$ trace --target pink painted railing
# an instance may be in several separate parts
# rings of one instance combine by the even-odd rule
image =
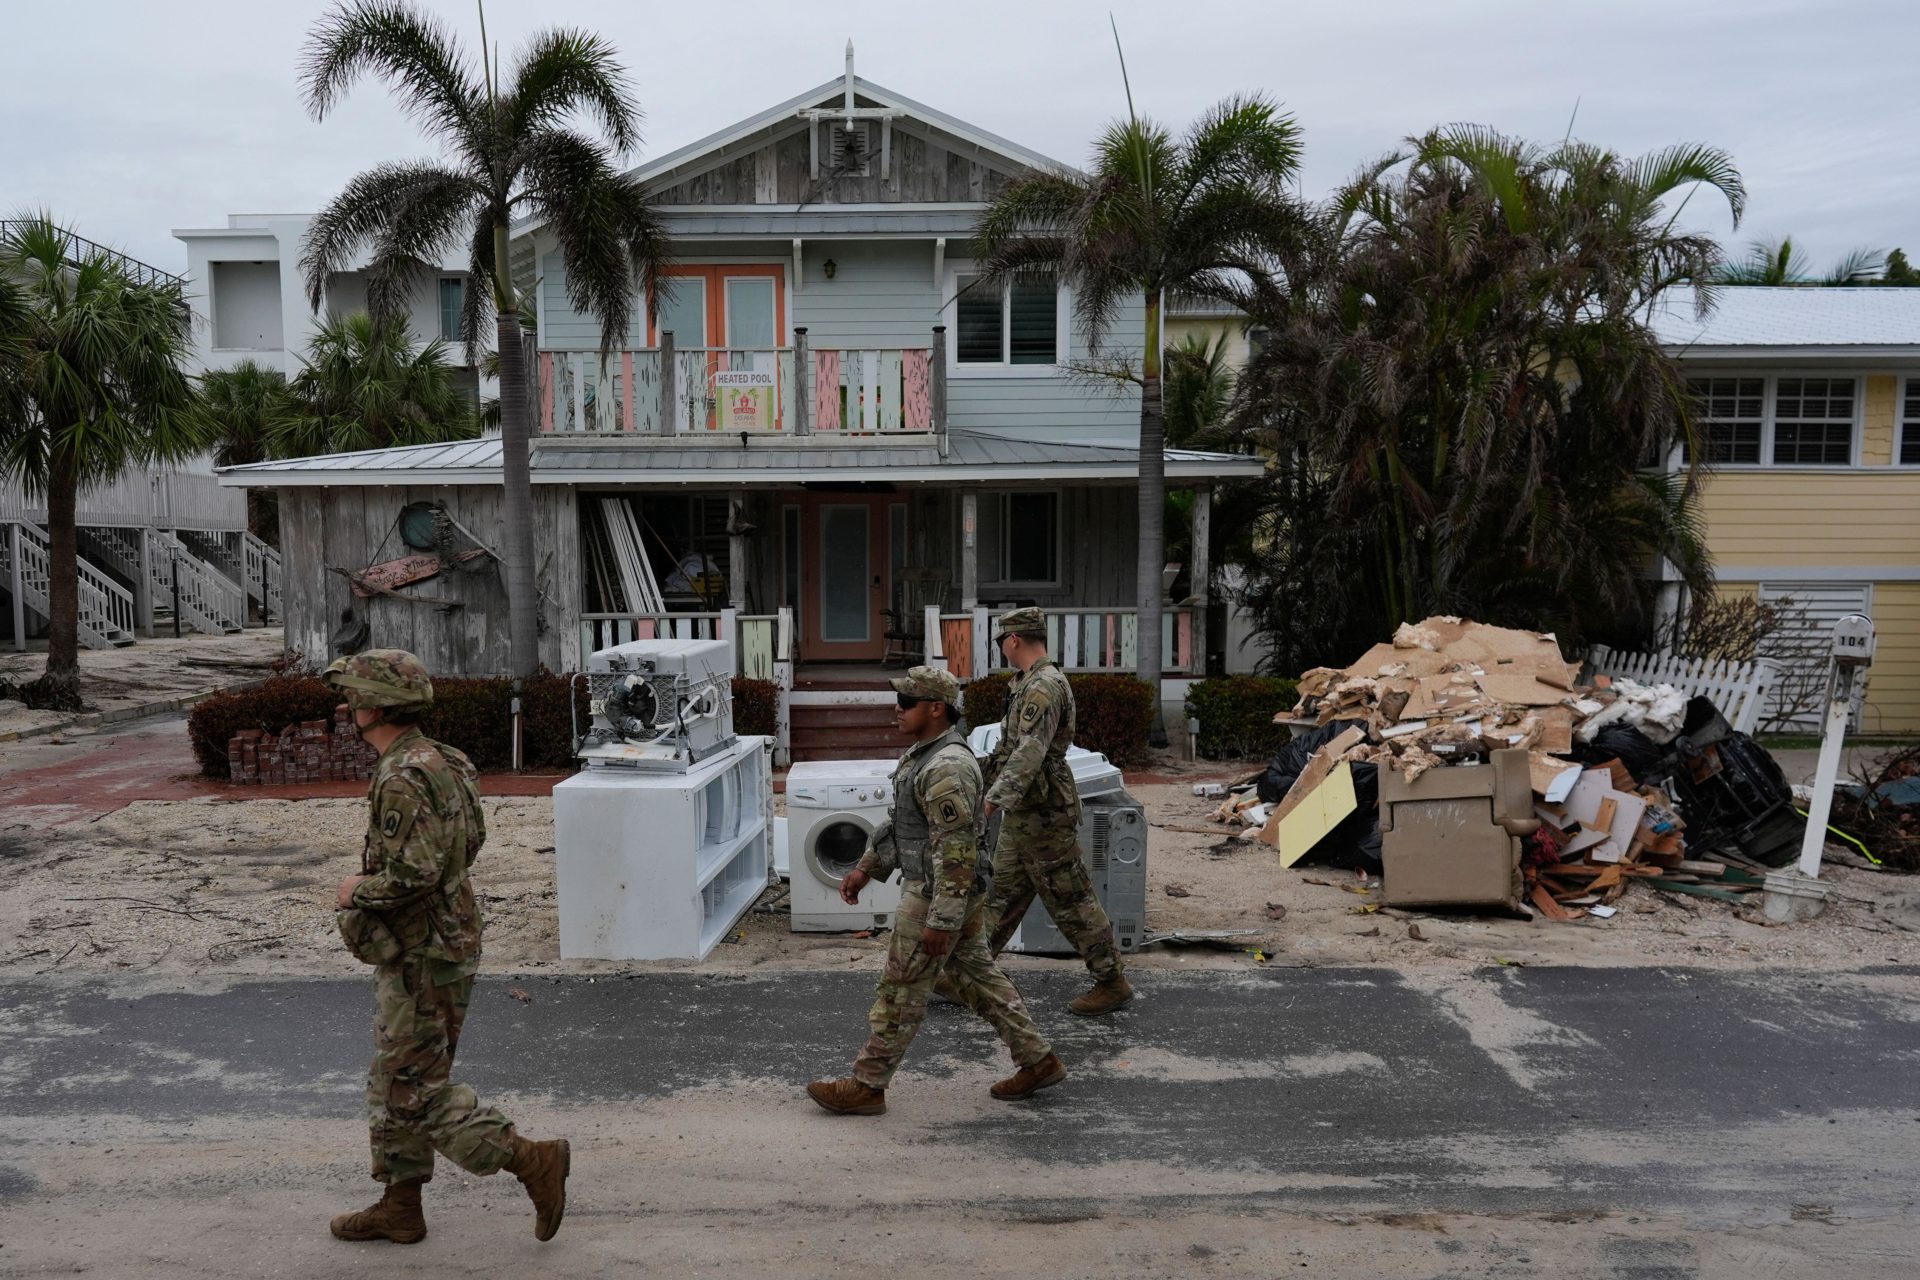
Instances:
[[[1135,608],[1075,607],[1045,609],[1049,634],[1049,653],[1070,673],[1133,673],[1138,664],[1138,622]],[[1004,610],[979,608],[970,613],[946,614],[930,608],[926,619],[927,635],[938,637],[938,652],[929,655],[929,661],[943,660],[948,669],[962,680],[1008,668],[1003,656],[992,641],[993,627]],[[1193,610],[1184,606],[1166,606],[1161,613],[1163,675],[1184,676],[1197,672],[1193,638]]]

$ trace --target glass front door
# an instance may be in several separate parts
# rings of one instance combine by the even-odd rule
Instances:
[[[876,662],[884,653],[890,570],[890,504],[886,497],[860,494],[808,494],[801,507],[804,556],[801,573],[805,606],[798,624],[802,658],[815,661]]]

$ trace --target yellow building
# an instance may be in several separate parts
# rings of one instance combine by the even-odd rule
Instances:
[[[1656,330],[1689,374],[1711,450],[1704,505],[1721,593],[1792,601],[1812,625],[1825,629],[1841,614],[1858,611],[1873,618],[1879,642],[1858,731],[1871,734],[1920,734],[1920,288],[1741,287],[1718,290],[1714,311],[1701,320],[1683,295],[1656,316]]]

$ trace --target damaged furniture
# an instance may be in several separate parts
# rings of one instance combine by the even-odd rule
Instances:
[[[1385,874],[1383,902],[1390,905],[1474,905],[1518,909],[1525,893],[1521,864],[1525,840],[1541,825],[1534,815],[1528,751],[1509,749],[1491,752],[1487,765],[1429,769],[1410,779],[1393,770],[1381,770],[1379,825]]]

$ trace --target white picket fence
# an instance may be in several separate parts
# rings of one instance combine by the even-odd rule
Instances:
[[[1765,659],[1740,663],[1683,658],[1677,655],[1614,651],[1603,646],[1594,648],[1589,664],[1594,674],[1630,679],[1645,685],[1669,684],[1690,696],[1702,696],[1711,700],[1739,733],[1753,734],[1765,712],[1770,692],[1781,676],[1777,664]]]

